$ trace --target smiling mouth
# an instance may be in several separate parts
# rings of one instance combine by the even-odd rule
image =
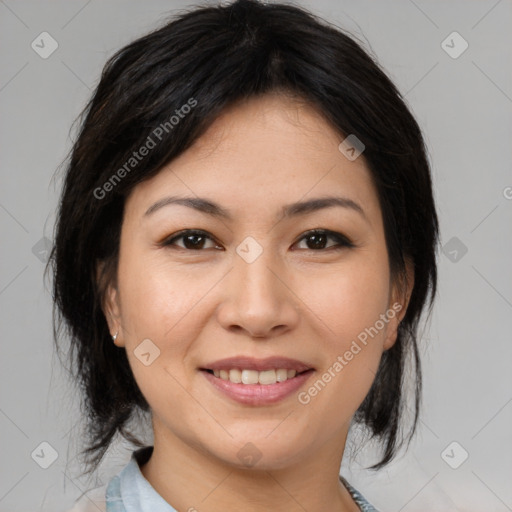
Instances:
[[[260,371],[249,369],[241,369],[234,368],[230,369],[213,370],[209,369],[201,369],[204,371],[223,381],[228,381],[235,384],[256,385],[266,386],[281,383],[295,378],[301,375],[312,372],[312,368],[301,371],[283,368]]]

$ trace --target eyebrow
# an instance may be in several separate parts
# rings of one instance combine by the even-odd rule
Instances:
[[[284,206],[281,210],[281,216],[285,218],[290,218],[318,211],[322,209],[336,207],[341,207],[349,209],[358,213],[367,221],[369,221],[362,207],[354,201],[346,197],[328,196],[290,204]],[[149,207],[143,217],[149,216],[158,210],[166,206],[176,204],[188,207],[217,218],[232,221],[234,216],[227,210],[209,199],[197,197],[186,197],[170,196],[161,199]]]

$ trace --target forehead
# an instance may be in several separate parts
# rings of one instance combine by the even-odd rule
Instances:
[[[269,157],[275,159],[280,155],[294,161],[293,155],[299,153],[303,157],[316,159],[322,157],[341,141],[342,137],[310,103],[298,97],[294,98],[280,93],[269,94],[240,101],[224,110],[212,124],[204,135],[195,141],[193,149],[197,158],[203,158],[219,156],[230,152],[240,154],[243,150],[247,156],[257,156],[256,162]]]
[[[155,176],[137,185],[127,201],[127,210],[141,212],[166,195],[179,195],[208,197],[227,207],[237,215],[275,213],[281,205],[322,196],[340,194],[364,205],[369,214],[379,215],[376,192],[363,156],[351,161],[337,149],[343,138],[320,113],[306,102],[277,94],[271,94],[240,102],[223,111],[204,134],[186,151],[167,165]]]

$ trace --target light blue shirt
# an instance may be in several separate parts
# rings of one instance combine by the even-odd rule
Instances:
[[[115,476],[109,481],[106,492],[106,512],[178,512],[162,498],[145,478],[140,470],[140,466],[149,460],[153,450],[153,445],[135,450],[128,464]],[[362,512],[379,512],[369,502],[342,477],[339,477]]]

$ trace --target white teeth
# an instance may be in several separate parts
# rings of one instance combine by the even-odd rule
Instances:
[[[247,370],[231,369],[229,370],[214,370],[213,372],[215,376],[223,380],[228,380],[234,383],[255,384],[268,385],[283,382],[296,376],[296,370],[276,369],[267,370],[259,372],[255,370]]]
[[[287,380],[287,370],[285,369],[280,369],[276,371],[276,378],[277,382],[282,382],[286,380]]]
[[[236,369],[231,369],[229,372],[229,380],[232,382],[237,383],[241,383],[242,381],[242,373],[240,370]]]
[[[258,380],[260,384],[265,385],[271,384],[275,384],[276,382],[276,374],[275,370],[266,370],[268,371],[263,371],[259,372]]]
[[[259,372],[254,370],[242,370],[241,377],[243,385],[244,384],[257,384],[258,382],[258,376]]]

